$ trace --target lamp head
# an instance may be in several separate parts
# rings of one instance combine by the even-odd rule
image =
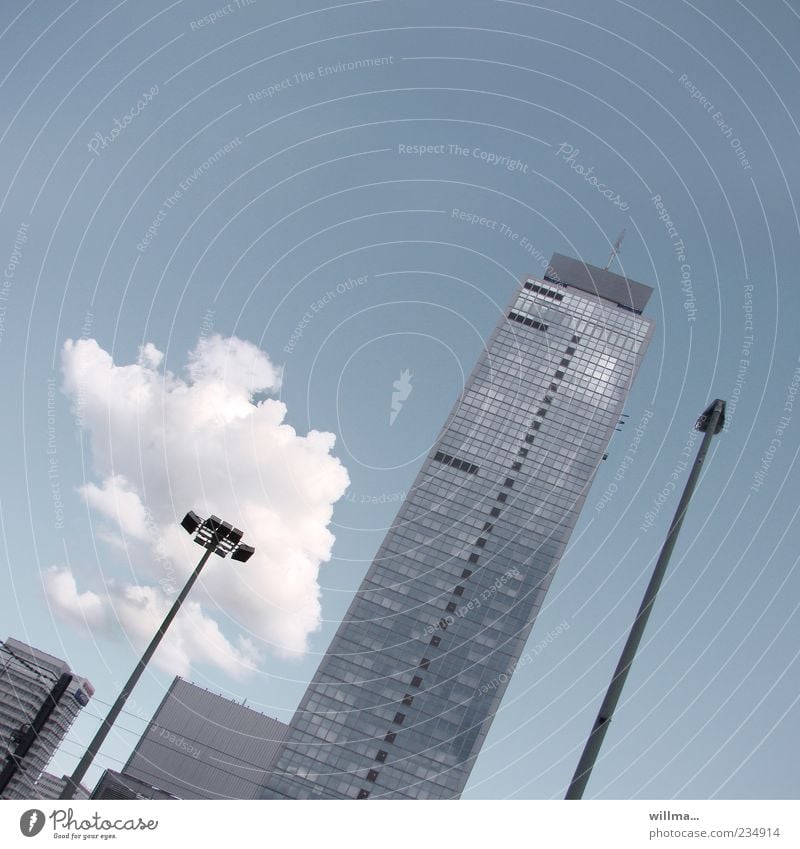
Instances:
[[[182,527],[190,534],[194,534],[203,521],[199,517],[194,511],[189,511],[185,516],[181,522]]]
[[[233,551],[231,555],[231,559],[241,562],[246,562],[254,554],[255,550],[253,546],[243,544],[239,544]]]

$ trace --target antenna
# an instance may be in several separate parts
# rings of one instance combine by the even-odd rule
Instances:
[[[614,259],[620,252],[621,248],[621,244],[624,238],[626,230],[623,228],[614,244],[612,251],[607,264],[604,270],[608,271]]]

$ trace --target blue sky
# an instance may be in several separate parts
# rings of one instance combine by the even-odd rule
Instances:
[[[284,371],[277,396],[300,439],[313,430],[332,433],[351,484],[333,510],[333,555],[320,572],[322,623],[301,659],[265,650],[257,671],[245,679],[199,661],[186,677],[288,720],[402,498],[521,275],[539,274],[554,250],[603,266],[620,231],[626,229],[618,270],[656,289],[647,311],[658,327],[627,407],[628,422],[615,437],[530,640],[532,659],[515,676],[471,779],[465,798],[559,798],[565,791],[679,496],[667,490],[697,416],[715,396],[729,400],[728,429],[717,439],[587,795],[603,798],[792,798],[800,792],[793,754],[798,720],[798,432],[797,220],[800,10],[796,2],[527,2],[376,0],[328,5],[306,2],[77,2],[61,7],[8,0],[0,14],[0,96],[6,120],[0,139],[0,227],[3,474],[0,488],[3,632],[67,659],[98,688],[90,712],[102,713],[137,657],[129,642],[72,628],[45,600],[43,576],[50,567],[70,568],[81,587],[101,588],[105,575],[143,581],[133,550],[108,541],[108,529],[77,490],[103,478],[98,457],[63,388],[60,353],[67,339],[92,339],[120,365],[132,364],[147,342],[166,354],[160,367],[184,376],[188,352],[211,333],[248,340]],[[97,763],[119,767],[172,677],[164,668],[151,669]],[[69,770],[94,722],[86,711],[67,741],[56,767]],[[414,389],[390,426],[392,383],[409,369]],[[222,610],[216,618],[232,640],[240,623]],[[174,504],[174,515],[209,504],[200,493],[195,503]],[[214,570],[247,568],[217,561]]]

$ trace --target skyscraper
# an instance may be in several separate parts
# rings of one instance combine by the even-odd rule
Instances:
[[[455,798],[461,794],[526,641],[619,418],[630,387],[653,331],[653,322],[641,315],[652,289],[610,272],[555,254],[543,279],[525,278],[493,332],[460,397],[431,450],[299,706],[263,794],[264,798]]]
[[[14,752],[20,737],[31,724],[60,676],[72,673],[66,662],[10,637],[0,647],[0,767],[6,762],[7,754]],[[41,791],[35,784],[82,708],[87,705],[94,692],[90,682],[74,674],[62,697],[34,741],[0,798],[20,800],[42,798]]]

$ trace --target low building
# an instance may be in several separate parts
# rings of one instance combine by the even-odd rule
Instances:
[[[173,800],[177,798],[169,793],[140,780],[116,771],[106,769],[101,777],[90,798],[94,800]]]
[[[37,780],[33,789],[35,794],[30,798],[45,800],[58,800],[60,796],[68,777],[66,776],[58,777],[50,772],[43,772]],[[73,796],[74,799],[88,799],[90,794],[87,788],[83,785],[79,785],[78,789]]]
[[[257,797],[288,729],[286,724],[237,702],[176,677],[122,771],[122,775],[137,779],[182,799],[252,799]]]

